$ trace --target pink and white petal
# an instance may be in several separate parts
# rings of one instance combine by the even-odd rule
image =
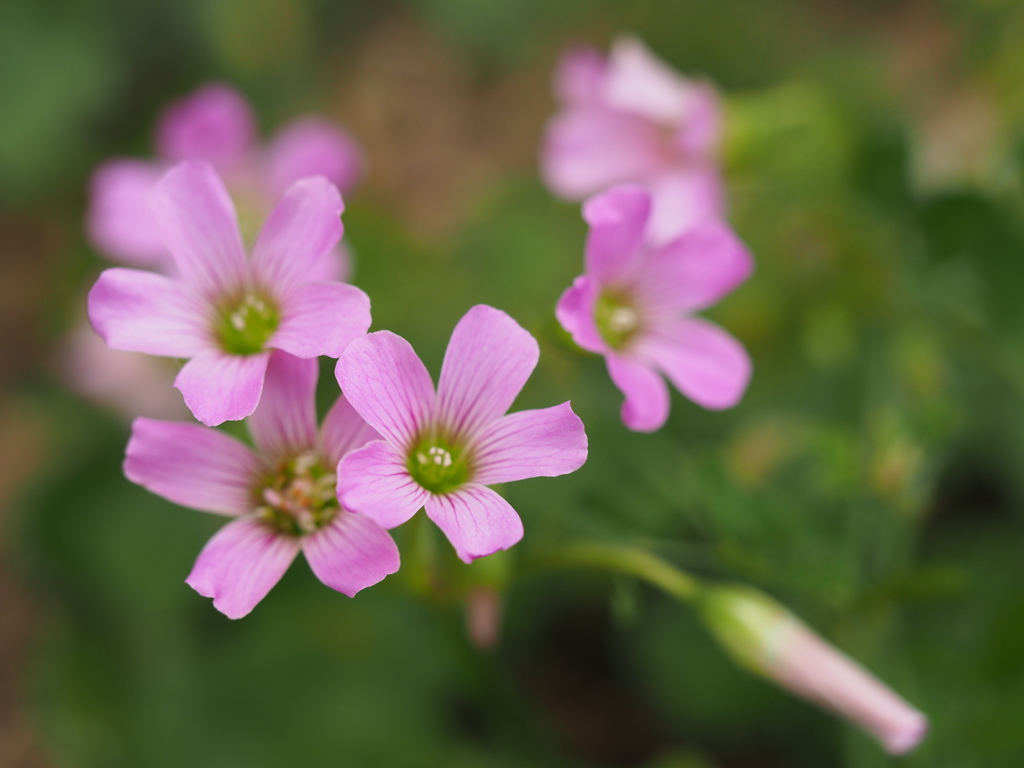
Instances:
[[[89,209],[87,215],[87,232],[94,247],[108,257],[135,266],[162,269],[170,266],[170,260],[164,244],[156,218],[149,205],[149,193],[166,170],[161,164],[129,159],[116,159],[103,164],[92,175],[89,185]]]
[[[676,317],[681,312],[694,312],[713,305],[747,279],[753,270],[753,260],[749,252],[728,226],[718,222],[697,225],[670,243],[651,254],[644,266],[642,276],[634,285],[640,301],[650,313]]]
[[[371,323],[370,300],[362,290],[351,285],[339,283],[306,283],[296,288],[286,299],[283,307],[281,324],[267,343],[269,347],[280,349],[298,357],[307,358],[322,356],[338,358],[353,340],[364,337]]]
[[[684,119],[690,111],[693,99],[692,84],[653,55],[637,38],[623,37],[613,43],[609,57],[603,95],[606,103],[615,108],[634,113],[650,120],[668,124],[677,123]]]
[[[344,194],[351,190],[361,176],[364,164],[363,154],[355,140],[347,133],[328,121],[315,117],[299,118],[285,127],[275,136],[269,148],[267,158],[267,170],[269,187],[275,197],[281,195],[292,184],[301,179],[312,176],[324,176]]]
[[[252,271],[258,282],[285,297],[297,286],[307,282],[310,269],[329,253],[340,241],[343,231],[341,215],[345,207],[337,188],[323,176],[301,179],[293,184],[283,195],[261,228],[252,253]]]
[[[494,491],[481,485],[469,485],[459,491],[444,495],[433,495],[425,502],[426,513],[439,527],[454,547],[459,558],[467,563],[479,558],[507,549],[520,541],[524,533],[521,518],[507,501]]]
[[[598,294],[598,288],[589,277],[583,275],[576,278],[571,286],[565,290],[556,305],[556,317],[562,326],[579,346],[591,352],[602,354],[608,351],[608,347],[601,336],[595,321],[595,304]]]
[[[260,459],[245,445],[220,431],[194,424],[138,418],[133,423],[123,468],[128,479],[152,492],[177,504],[202,511],[231,515],[240,515],[251,511],[253,504],[253,487],[261,467]]]
[[[197,419],[208,426],[215,426],[227,421],[239,420],[251,415],[259,403],[264,383],[264,378],[271,353],[267,352],[244,356],[227,354],[218,350],[212,350],[193,357],[178,373],[174,385],[182,394],[186,404]]]
[[[338,466],[337,494],[340,504],[347,510],[364,515],[388,530],[407,521],[423,506],[430,494],[412,479],[407,469],[404,453],[390,443],[383,441],[373,441],[358,449],[345,454]]]
[[[397,546],[386,530],[368,517],[342,510],[328,526],[302,540],[302,549],[313,572],[322,583],[348,596],[352,597],[363,589],[378,583],[387,576],[396,572],[400,566],[400,554]]]
[[[251,517],[245,517],[230,522],[218,531],[202,550],[186,582],[201,595],[213,598],[213,606],[229,618],[235,619],[244,617],[263,599],[284,574],[300,550],[300,539],[281,535]]]
[[[210,163],[221,172],[236,170],[247,162],[249,153],[253,150],[256,131],[255,119],[244,97],[232,87],[219,83],[211,83],[198,89],[186,97],[173,103],[165,110],[158,123],[156,140],[159,154],[170,161],[200,160]]]
[[[380,440],[381,436],[359,415],[343,395],[339,396],[324,418],[320,434],[320,444],[325,463],[331,467],[335,467],[345,454],[375,440]]]
[[[93,328],[114,349],[143,352],[155,355],[187,358],[200,353],[211,345],[207,316],[210,310],[201,299],[187,291],[176,281],[156,273],[120,268],[104,270],[90,292],[88,298],[88,315]]]
[[[662,171],[668,161],[664,139],[657,126],[642,117],[597,106],[569,107],[548,122],[542,145],[541,170],[545,183],[554,194],[565,199],[579,201],[598,193],[615,184],[642,182]]]
[[[270,458],[292,455],[313,449],[317,446],[317,422],[315,398],[319,369],[316,359],[301,359],[280,351],[275,351],[267,364],[262,393],[258,406],[248,419],[247,425],[254,442],[262,454]]]
[[[201,162],[184,162],[171,169],[154,188],[150,196],[151,206],[161,227],[164,242],[174,261],[178,274],[185,283],[212,299],[233,291],[245,283],[249,271],[234,205],[221,179],[209,164]]]
[[[640,266],[646,253],[644,246],[644,236],[651,209],[651,198],[646,189],[633,185],[621,185],[613,188],[587,201],[583,207],[583,215],[590,227],[585,251],[586,274],[601,286],[628,281]]]
[[[388,331],[378,331],[353,341],[340,358],[336,367],[336,376],[343,392],[356,411],[378,432],[387,440],[403,448],[419,437],[419,433],[430,421],[434,412],[435,397],[433,383],[424,365],[406,340]]]
[[[470,438],[506,413],[532,373],[539,359],[539,347],[534,337],[505,312],[486,305],[478,305],[471,308],[456,325],[448,345],[442,367],[437,394],[439,425],[453,437]]]
[[[472,481],[481,485],[489,485],[536,477],[554,477],[570,473],[580,468],[586,461],[588,453],[588,441],[582,420],[572,411],[570,402],[549,408],[516,412],[503,417],[489,427],[474,444],[475,473]]]
[[[595,104],[600,102],[607,65],[605,57],[588,45],[567,50],[561,57],[555,73],[555,95],[566,105],[582,105]]]
[[[647,226],[647,242],[656,248],[672,241],[692,228],[701,224],[725,219],[725,202],[719,169],[711,164],[707,164],[663,174],[651,183],[652,211]]]
[[[733,337],[716,325],[700,318],[686,318],[654,329],[637,344],[636,353],[645,357],[660,368],[679,391],[699,405],[714,410],[729,408],[737,404],[744,394],[750,378],[752,365],[749,356],[743,346]]]
[[[656,370],[636,358],[615,354],[610,354],[605,357],[610,377],[625,397],[621,410],[621,417],[625,425],[631,430],[641,432],[652,432],[662,427],[668,418],[670,406],[669,391],[663,379]]]

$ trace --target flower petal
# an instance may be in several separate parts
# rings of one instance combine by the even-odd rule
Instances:
[[[337,245],[343,233],[341,218],[344,206],[337,188],[323,177],[314,177],[301,180],[289,187],[268,217],[259,233],[252,255],[252,270],[258,282],[281,295],[287,295],[294,287],[307,282],[310,269]]]
[[[253,147],[256,129],[255,120],[245,99],[236,90],[225,84],[212,83],[198,89],[188,96],[170,105],[161,116],[157,130],[157,145],[160,155],[172,161],[195,160],[206,161],[222,172],[236,169],[244,163]]]
[[[478,305],[471,308],[456,325],[446,351],[438,386],[438,418],[442,428],[451,431],[452,435],[470,438],[507,412],[534,369],[539,359],[539,348],[535,339],[506,313],[486,305]]]
[[[338,479],[337,490],[339,501],[345,509],[367,516],[383,527],[389,529],[406,522],[424,505],[430,494],[412,479],[406,467],[405,457],[399,449],[384,441],[374,441],[345,455],[338,466]]]
[[[325,417],[321,428],[320,439],[325,463],[331,467],[336,467],[338,463],[348,452],[361,447],[370,441],[382,439],[380,435],[359,415],[342,394],[337,399]]]
[[[611,48],[604,87],[604,96],[608,104],[615,108],[631,112],[662,123],[677,123],[686,117],[692,104],[691,83],[654,56],[637,38],[625,37],[615,41]]]
[[[379,331],[357,339],[351,343],[340,358],[336,367],[336,376],[347,399],[361,416],[387,440],[404,448],[414,440],[433,415],[435,395],[432,380],[424,365],[406,340],[388,331]]]
[[[242,515],[252,510],[253,485],[261,467],[260,459],[245,445],[220,431],[194,424],[137,418],[132,425],[132,435],[127,447],[123,470],[129,480],[177,504],[199,510],[230,515]]]
[[[388,575],[398,571],[400,564],[399,551],[392,537],[381,527],[369,518],[347,511],[341,511],[327,527],[303,539],[302,548],[311,568],[319,580],[328,586],[351,597],[363,589],[379,582]]]
[[[216,298],[241,286],[247,277],[248,269],[234,205],[223,183],[211,166],[200,162],[184,162],[172,168],[153,189],[150,198],[151,206],[161,226],[164,242],[183,281],[211,298]]]
[[[221,528],[202,550],[186,582],[201,595],[213,598],[214,607],[231,619],[241,618],[248,614],[281,578],[299,552],[300,546],[299,539],[278,534],[251,517],[245,517],[233,521]]]
[[[650,194],[640,186],[622,185],[613,188],[587,201],[583,208],[583,214],[590,227],[586,245],[586,274],[602,286],[627,280],[639,266],[645,253],[643,246],[645,229],[647,225],[651,208]]]
[[[182,368],[175,380],[174,386],[181,391],[186,404],[199,421],[209,426],[215,426],[227,421],[239,420],[252,414],[260,400],[266,369],[270,356],[269,352],[245,356],[231,355],[218,351],[208,351],[194,357]]]
[[[600,101],[607,63],[605,57],[591,47],[577,47],[569,50],[563,54],[558,64],[555,75],[555,94],[564,104],[593,104]]]
[[[599,289],[589,277],[583,275],[576,278],[573,284],[561,296],[556,306],[556,317],[564,329],[572,335],[574,341],[582,348],[592,352],[602,354],[608,351],[608,347],[601,336],[595,321],[595,304]]]
[[[439,526],[455,549],[459,558],[468,563],[475,559],[509,548],[521,540],[524,531],[520,517],[506,500],[489,488],[476,485],[470,485],[454,493],[443,495],[432,495],[426,502],[426,514]]]
[[[648,221],[646,235],[648,243],[656,247],[669,243],[695,226],[724,219],[725,213],[725,204],[719,169],[711,163],[661,175],[651,183],[652,207],[651,217]]]
[[[657,327],[639,341],[635,351],[659,367],[678,390],[699,405],[714,410],[729,408],[737,404],[745,392],[751,373],[751,361],[743,346],[734,338],[716,325],[699,318],[687,318]]]
[[[107,256],[134,266],[160,268],[169,265],[170,260],[163,242],[158,223],[149,203],[149,193],[166,170],[156,163],[126,159],[116,159],[103,164],[93,173],[89,186],[89,208],[87,216],[87,231],[94,247]]]
[[[329,122],[315,117],[298,119],[284,127],[275,137],[269,148],[267,160],[267,170],[270,188],[275,195],[280,195],[294,182],[310,176],[324,176],[344,194],[351,190],[361,175],[364,163],[363,155],[358,145],[350,135]]]
[[[492,424],[480,437],[474,446],[475,470],[473,480],[482,486],[542,476],[553,477],[570,473],[580,468],[586,461],[588,452],[587,439],[583,423],[567,403],[544,409],[522,411],[507,415]]]
[[[654,431],[663,426],[668,417],[670,405],[668,387],[658,372],[648,365],[638,360],[616,354],[610,354],[605,358],[610,377],[626,398],[621,409],[621,417],[625,425],[633,431],[646,432]]]
[[[96,331],[111,348],[171,357],[192,357],[211,346],[207,325],[208,309],[203,301],[187,292],[175,281],[155,273],[119,268],[104,270],[90,292],[88,299],[88,312],[90,321]]]
[[[351,248],[345,241],[341,241],[326,254],[311,265],[306,275],[306,282],[349,282],[352,272],[352,261]]]
[[[317,444],[317,423],[315,398],[319,367],[315,359],[301,359],[276,350],[269,358],[258,407],[247,420],[249,432],[261,453],[270,458],[292,455],[315,448]]]
[[[293,291],[284,304],[280,326],[268,342],[268,346],[286,351],[298,357],[308,358],[320,356],[339,358],[352,341],[365,335],[371,322],[369,297],[361,290],[351,285],[339,283],[306,283]]]

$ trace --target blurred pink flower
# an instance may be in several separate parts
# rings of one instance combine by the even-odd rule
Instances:
[[[609,374],[626,399],[622,407],[622,420],[634,431],[652,431],[661,427],[668,417],[670,401],[663,374],[686,396],[705,408],[722,409],[735,405],[744,394],[752,368],[745,349],[717,325],[691,315],[716,303],[748,277],[753,267],[751,256],[734,234],[721,222],[696,225],[670,243],[657,247],[645,243],[644,235],[651,209],[650,195],[641,187],[620,185],[586,202],[582,212],[591,229],[586,243],[585,272],[562,294],[555,312],[560,323],[582,348],[605,356]]]
[[[262,227],[249,259],[242,241],[232,201],[215,171],[206,163],[190,161],[176,166],[163,177],[151,194],[153,209],[175,267],[173,276],[122,268],[103,271],[89,295],[89,316],[94,328],[111,348],[188,359],[174,381],[195,417],[209,426],[251,415],[259,402],[271,349],[281,349],[301,358],[338,357],[351,340],[366,333],[371,322],[368,296],[353,285],[311,279],[310,268],[341,239],[343,228],[340,216],[344,206],[336,188],[323,177],[306,178],[290,186]]]
[[[465,563],[515,545],[523,535],[522,522],[513,508],[488,485],[541,476],[553,477],[573,472],[587,460],[587,439],[582,422],[567,402],[551,408],[506,414],[538,362],[539,348],[533,337],[505,313],[483,304],[470,309],[456,326],[447,349],[436,394],[430,374],[407,341],[387,331],[375,332],[353,342],[337,362],[338,382],[355,409],[383,438],[345,456],[339,468],[339,497],[344,505],[391,529],[409,520],[420,508],[440,527]]]
[[[219,430],[186,423],[136,419],[123,468],[128,479],[175,503],[187,507],[233,517],[204,547],[186,581],[200,594],[214,599],[214,607],[232,619],[246,616],[280,579],[301,549],[315,575],[326,585],[351,597],[399,569],[399,551],[388,533],[372,520],[343,508],[337,501],[335,470],[343,455],[378,436],[340,396],[317,431],[315,404],[318,365],[315,360],[302,360],[279,351],[270,356],[261,403],[247,423],[256,451]]]
[[[91,178],[87,230],[94,247],[112,259],[135,266],[163,269],[171,264],[149,201],[149,192],[169,167],[183,160],[200,160],[210,163],[224,179],[238,209],[245,239],[251,243],[264,219],[280,196],[298,179],[321,174],[347,194],[359,178],[363,164],[362,153],[353,139],[338,127],[318,117],[301,118],[285,126],[264,148],[256,143],[256,120],[242,95],[228,85],[216,83],[203,86],[185,98],[167,106],[156,129],[157,160],[118,158],[102,164]],[[350,259],[341,243],[324,259],[322,279],[347,279]]]
[[[655,244],[663,244],[695,224],[723,217],[724,205],[716,154],[721,128],[720,104],[714,88],[708,83],[685,79],[653,56],[639,40],[627,37],[616,40],[607,59],[592,49],[576,49],[564,54],[556,74],[555,91],[563,109],[548,124],[542,148],[542,175],[553,193],[570,200],[583,200],[616,184],[633,183],[646,186],[654,199],[647,237]]]

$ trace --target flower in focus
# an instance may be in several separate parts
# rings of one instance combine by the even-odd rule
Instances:
[[[301,549],[315,575],[326,585],[351,597],[399,569],[399,551],[389,534],[371,519],[347,510],[337,501],[335,468],[344,454],[378,437],[341,396],[336,400],[318,433],[314,399],[318,373],[318,363],[275,351],[268,364],[262,401],[247,423],[256,451],[221,431],[197,425],[140,418],[135,421],[124,464],[125,475],[132,481],[177,504],[234,518],[206,544],[186,581],[199,593],[214,600],[214,607],[230,618],[244,617],[271,590]]]
[[[669,411],[669,392],[661,373],[682,393],[705,408],[722,409],[735,405],[743,395],[751,374],[751,363],[745,349],[719,326],[691,315],[714,304],[749,276],[753,261],[743,244],[722,223],[707,223],[694,227],[664,246],[649,246],[643,237],[651,209],[650,195],[640,187],[618,186],[590,200],[582,209],[590,230],[586,245],[585,272],[560,297],[556,310],[557,319],[583,349],[604,355],[612,380],[625,396],[621,419],[634,431],[653,431],[665,424]]]
[[[515,545],[523,535],[522,522],[513,507],[487,485],[541,476],[552,477],[574,472],[587,458],[587,439],[582,422],[567,402],[550,408],[506,414],[538,362],[539,350],[534,338],[505,313],[484,304],[471,308],[456,326],[446,352],[436,393],[429,373],[407,341],[387,331],[375,332],[353,342],[337,363],[337,378],[351,405],[383,438],[345,456],[339,468],[339,497],[345,507],[369,516],[388,529],[404,523],[423,506],[429,518],[440,527],[465,563]]]
[[[550,190],[566,199],[580,201],[618,184],[633,183],[648,187],[654,203],[647,236],[653,244],[663,244],[697,223],[722,218],[724,207],[720,176],[715,155],[721,131],[720,104],[711,84],[684,78],[653,56],[639,40],[623,37],[614,43],[607,58],[590,49],[576,49],[564,55],[556,74],[555,91],[563,108],[547,126],[542,152],[542,174]]]
[[[737,586],[714,587],[701,600],[701,614],[707,626],[739,663],[757,673],[772,679],[794,693],[844,716],[878,738],[890,754],[903,754],[914,748],[926,734],[928,726],[927,718],[849,658],[828,644],[780,605],[755,589]]]
[[[301,118],[287,125],[263,148],[256,143],[256,121],[247,102],[234,88],[215,82],[166,107],[156,129],[157,160],[119,158],[100,165],[91,179],[87,229],[94,246],[107,256],[132,266],[166,268],[170,260],[149,200],[149,192],[172,165],[185,160],[206,161],[223,177],[238,209],[245,241],[252,243],[260,225],[274,204],[295,181],[313,175],[324,176],[346,194],[358,180],[363,164],[362,155],[353,138],[329,122],[316,117]],[[344,280],[348,273],[348,256],[340,243],[322,260],[320,279]]]
[[[209,426],[249,416],[258,404],[271,349],[280,349],[301,358],[338,357],[351,340],[366,333],[370,324],[369,298],[355,286],[311,279],[309,269],[336,245],[342,234],[342,200],[336,188],[322,177],[305,178],[290,187],[272,211],[247,259],[231,198],[214,170],[207,163],[185,162],[168,172],[152,192],[152,204],[175,268],[173,276],[116,267],[103,272],[89,294],[89,317],[95,329],[111,348],[188,359],[174,381],[195,417]]]

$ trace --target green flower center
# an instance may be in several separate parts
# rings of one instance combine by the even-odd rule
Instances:
[[[230,354],[243,355],[254,354],[263,351],[265,345],[279,325],[280,316],[276,306],[268,299],[252,291],[248,291],[239,298],[224,303],[217,313],[215,324],[215,332],[224,350]]]
[[[433,493],[442,494],[456,490],[466,484],[471,474],[470,457],[464,447],[444,438],[433,436],[418,440],[407,456],[407,467],[412,477],[420,486]]]
[[[309,450],[292,459],[282,462],[276,470],[264,477],[256,489],[257,502],[256,515],[274,530],[287,535],[299,536],[314,533],[330,523],[341,509],[336,497],[336,474],[325,470],[317,453]]]
[[[641,317],[634,304],[628,296],[619,292],[605,291],[598,296],[595,306],[595,321],[600,335],[611,348],[617,350],[623,348],[637,334],[641,326]]]

